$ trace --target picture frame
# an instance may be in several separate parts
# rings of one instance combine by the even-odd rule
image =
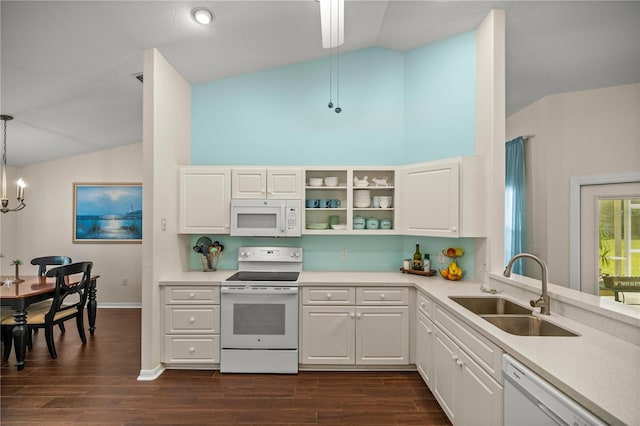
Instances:
[[[142,183],[73,183],[73,243],[142,243]]]

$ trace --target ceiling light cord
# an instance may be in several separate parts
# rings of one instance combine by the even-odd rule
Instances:
[[[330,52],[330,62],[329,85],[329,99],[328,108],[332,109],[334,105],[332,101],[332,70],[333,66],[332,55],[332,38],[333,34],[332,27],[332,0],[329,4],[330,10],[330,19],[329,23],[330,27],[329,35],[330,40],[329,44]]]
[[[337,64],[337,68],[336,101],[336,105],[335,112],[339,114],[343,110],[340,106],[340,60],[339,62],[340,54],[340,43],[339,36],[338,34],[337,47],[337,56],[336,60]],[[340,7],[338,7],[337,15],[338,23],[340,22]]]

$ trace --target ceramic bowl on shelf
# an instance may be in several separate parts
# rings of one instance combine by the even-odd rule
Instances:
[[[310,230],[321,230],[328,229],[328,223],[308,223],[306,227]]]
[[[346,224],[333,224],[331,225],[332,229],[337,230],[346,230],[347,226]]]
[[[328,187],[333,187],[338,186],[338,177],[332,176],[330,177],[325,177],[324,180],[324,185]]]
[[[323,185],[323,178],[309,178],[309,186],[320,187]]]

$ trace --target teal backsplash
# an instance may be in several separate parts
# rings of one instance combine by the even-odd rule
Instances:
[[[403,236],[347,235],[343,236],[331,235],[311,235],[298,238],[251,238],[231,237],[227,235],[207,235],[214,241],[218,241],[226,247],[218,261],[218,270],[234,270],[238,268],[237,256],[239,246],[294,246],[303,248],[303,271],[373,271],[384,272],[399,271],[405,258],[411,258],[415,250],[415,243],[419,242],[422,255],[429,252],[433,269],[446,266],[449,260],[442,265],[437,262],[439,252],[448,247],[460,247],[465,251],[465,255],[458,259],[458,264],[466,273],[466,277],[474,277],[474,238],[438,238]],[[190,251],[190,270],[202,270],[202,264],[198,253]],[[200,236],[189,236],[191,248]],[[347,250],[347,259],[342,259],[341,254],[343,250]]]

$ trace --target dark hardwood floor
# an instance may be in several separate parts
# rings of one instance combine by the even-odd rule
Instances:
[[[140,309],[99,309],[95,337],[88,336],[88,344],[83,347],[72,322],[63,335],[56,327],[55,336],[58,359],[49,359],[43,331],[34,336],[34,350],[27,353],[25,370],[17,372],[13,353],[9,361],[2,363],[0,374],[0,421],[3,426],[41,424],[55,425],[74,424],[183,424],[222,425],[226,424],[281,425],[316,424],[401,425],[446,425],[450,423],[416,372],[301,372],[296,375],[224,374],[214,371],[167,370],[156,381],[142,382],[136,380],[140,369]]]

